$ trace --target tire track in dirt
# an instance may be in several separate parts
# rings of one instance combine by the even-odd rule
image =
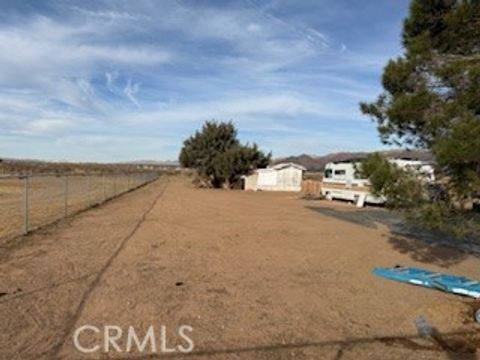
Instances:
[[[52,349],[40,355],[41,356],[46,356],[49,358],[59,359],[58,355],[81,315],[91,295],[100,282],[104,274],[109,268],[113,262],[124,248],[126,244],[136,233],[145,221],[146,218],[158,202],[165,192],[169,183],[169,178],[166,177],[165,185],[146,210],[142,215],[142,216],[135,226],[126,237],[122,240],[117,248],[98,272],[95,278],[84,293],[79,304],[72,315],[66,321],[64,330],[59,341],[52,348]]]
[[[82,281],[99,273],[99,271],[95,271],[93,272],[87,273],[64,281],[52,284],[48,286],[41,287],[27,292],[18,293],[8,297],[4,300],[0,300],[0,304],[6,303],[21,298],[26,297],[42,292],[47,291],[66,285]]]

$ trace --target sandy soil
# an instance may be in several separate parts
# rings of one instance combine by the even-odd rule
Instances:
[[[97,204],[101,203],[142,183],[142,175],[107,175],[90,175],[89,177],[80,175],[69,175],[68,182],[67,214],[73,214]],[[65,176],[41,176],[30,176],[28,181],[29,193],[28,191],[29,204],[28,209],[29,231],[51,223],[65,216]],[[24,180],[19,178],[12,177],[8,178],[0,178],[0,247],[16,236],[23,234],[25,221]]]
[[[6,248],[0,248],[0,359],[153,359],[160,358],[276,359],[477,359],[476,351],[480,346],[479,326],[472,321],[471,301],[460,297],[376,278],[371,273],[374,266],[412,265],[479,278],[480,260],[475,256],[448,248],[425,244],[413,238],[394,234],[380,221],[386,213],[380,209],[358,210],[348,204],[300,200],[295,193],[255,193],[193,189],[189,178],[165,177],[157,182],[37,232]],[[189,335],[195,345],[193,353],[126,353],[126,336],[117,341],[122,352],[101,350],[85,355],[72,344],[74,331],[87,323],[103,330],[105,325],[115,325],[126,331],[130,325],[142,336],[152,324],[159,335],[162,324],[165,328],[167,347],[186,343],[176,332],[180,325],[190,325],[194,330]],[[79,338],[84,346],[103,345],[103,335],[87,331]],[[424,319],[433,327],[433,336],[421,337],[415,324]]]

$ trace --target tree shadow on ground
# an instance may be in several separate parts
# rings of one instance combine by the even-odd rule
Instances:
[[[409,235],[409,236],[394,233],[388,237],[388,242],[392,245],[393,249],[399,252],[399,253],[408,255],[412,259],[418,262],[430,264],[435,264],[442,267],[447,268],[459,263],[468,257],[469,254],[461,249],[456,248],[452,246],[438,245],[427,242],[422,237]]]
[[[383,344],[393,348],[433,352],[446,354],[449,359],[466,359],[464,360],[476,359],[478,338],[478,332],[474,331],[466,331],[442,334],[434,329],[434,333],[429,336],[419,335],[378,336],[359,338],[354,338],[326,341],[307,341],[291,343],[256,345],[239,347],[233,347],[222,349],[197,349],[190,353],[181,353],[163,354],[163,358],[172,358],[209,357],[218,356],[227,357],[228,355],[239,356],[245,356],[248,354],[255,358],[292,358],[292,351],[297,351],[298,357],[304,358],[303,350],[307,348],[324,348],[337,350],[334,359],[339,360],[349,351],[355,348],[377,343]],[[150,354],[145,355],[129,356],[129,360],[139,360],[156,359],[158,355]],[[287,354],[287,356],[281,356]]]
[[[373,229],[378,229],[378,223],[382,223],[385,224],[392,221],[393,217],[386,211],[382,209],[357,209],[357,208],[350,210],[340,211],[336,209],[327,207],[319,207],[307,206],[307,208],[323,215],[331,217],[365,227]]]
[[[330,207],[307,206],[307,208],[323,215],[372,229],[377,229],[379,224],[385,225],[390,231],[387,241],[392,245],[393,249],[403,254],[409,255],[415,261],[431,264],[435,264],[447,268],[462,261],[469,256],[480,256],[480,241],[468,240],[459,240],[445,234],[432,232],[420,229],[407,224],[402,218],[400,214],[381,208],[365,208],[361,209],[355,208],[338,210]]]

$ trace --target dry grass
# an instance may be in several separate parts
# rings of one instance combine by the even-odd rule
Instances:
[[[28,178],[28,231],[32,230],[53,222],[67,215],[75,213],[139,186],[151,179],[154,174],[142,173],[141,174],[101,175],[84,176],[80,175],[69,175],[67,184],[64,176],[33,176]],[[0,243],[25,232],[25,197],[24,192],[25,180],[21,178],[0,178]],[[68,196],[64,196],[68,189]]]

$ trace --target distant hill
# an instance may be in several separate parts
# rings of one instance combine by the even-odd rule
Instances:
[[[0,158],[0,176],[5,175],[45,174],[62,174],[66,173],[73,174],[102,173],[135,172],[141,171],[174,170],[179,167],[178,161],[153,161],[149,160],[118,163],[105,163],[57,161],[45,161],[29,159],[20,159]]]
[[[305,167],[309,171],[322,171],[328,162],[334,162],[351,160],[353,159],[358,160],[366,158],[366,157],[373,152],[341,152],[337,153],[333,153],[322,156],[309,155],[305,154],[276,159],[274,160],[274,164],[284,162],[291,162],[299,164]],[[387,157],[392,158],[417,159],[424,161],[433,161],[433,156],[430,152],[422,150],[403,150],[399,149],[397,150],[379,151]]]
[[[139,160],[137,161],[131,161],[124,163],[126,164],[141,165],[149,165],[163,167],[180,167],[180,163],[178,161],[168,160],[163,161],[161,160]]]

